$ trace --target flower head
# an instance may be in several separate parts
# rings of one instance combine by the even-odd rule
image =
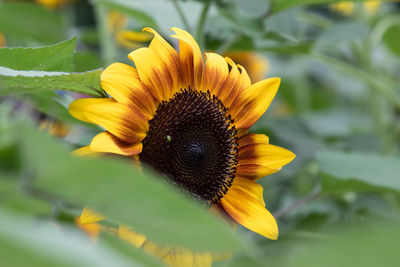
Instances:
[[[219,206],[234,220],[246,227],[270,239],[277,239],[278,229],[275,219],[265,207],[262,193],[263,189],[255,180],[278,171],[295,157],[293,153],[285,149],[269,144],[269,139],[265,135],[248,133],[248,129],[261,117],[272,101],[278,89],[280,82],[280,78],[270,78],[252,84],[245,69],[231,60],[214,53],[206,53],[204,58],[196,42],[190,34],[178,28],[172,28],[175,33],[172,37],[179,40],[179,53],[152,28],[143,29],[155,35],[149,46],[130,52],[129,57],[135,64],[136,68],[120,63],[114,63],[104,70],[101,79],[101,87],[112,97],[96,99],[90,98],[75,100],[69,107],[70,114],[78,119],[101,126],[106,130],[95,137],[85,151],[119,154],[130,157],[138,157],[140,161],[154,168],[194,197],[199,199],[211,206]]]

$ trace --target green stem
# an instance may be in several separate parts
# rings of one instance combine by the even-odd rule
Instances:
[[[203,8],[197,26],[196,36],[201,48],[203,49],[205,48],[203,32],[204,30],[204,26],[207,15],[211,2],[211,0],[207,0],[203,6]]]
[[[115,48],[113,39],[110,35],[110,33],[107,27],[107,9],[99,3],[95,1],[94,7],[97,23],[97,27],[100,38],[101,49],[103,61],[107,65],[111,64],[115,59],[115,53],[116,49]]]
[[[172,3],[177,11],[180,18],[186,30],[191,33],[191,29],[189,24],[184,14],[184,13],[177,0],[171,0]]]

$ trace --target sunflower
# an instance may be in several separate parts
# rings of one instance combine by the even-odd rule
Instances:
[[[293,153],[283,148],[269,144],[269,138],[262,134],[248,133],[248,129],[262,116],[272,101],[280,84],[280,78],[270,78],[252,84],[246,70],[240,65],[235,64],[230,58],[225,58],[215,53],[206,53],[204,57],[193,37],[185,31],[178,28],[171,28],[176,34],[171,36],[179,41],[179,53],[152,28],[143,29],[154,35],[149,47],[144,47],[131,52],[128,56],[135,64],[136,68],[120,63],[113,63],[102,72],[101,85],[111,98],[85,98],[76,100],[69,105],[70,114],[80,120],[101,126],[106,130],[95,136],[89,145],[76,152],[80,154],[99,153],[112,153],[138,159],[141,163],[152,167],[193,197],[205,203],[212,209],[220,210],[232,220],[257,233],[270,239],[278,239],[278,228],[274,217],[265,207],[262,187],[255,180],[278,171],[296,157]],[[102,219],[97,215],[86,216],[85,223],[96,222]]]

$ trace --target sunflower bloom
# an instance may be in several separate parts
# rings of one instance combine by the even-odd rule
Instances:
[[[280,78],[270,78],[252,84],[245,68],[236,64],[229,58],[213,53],[206,53],[204,57],[193,37],[188,33],[178,28],[171,28],[176,34],[171,36],[179,40],[179,53],[153,29],[146,28],[143,30],[154,35],[149,47],[144,47],[131,52],[128,56],[135,64],[136,68],[120,63],[114,63],[105,69],[101,77],[101,87],[112,97],[78,99],[70,104],[69,109],[70,114],[80,120],[102,126],[106,130],[95,136],[89,145],[80,149],[80,154],[97,153],[113,153],[139,159],[141,163],[148,165],[163,174],[194,197],[206,203],[212,208],[219,208],[232,219],[245,227],[270,239],[278,239],[278,228],[275,219],[265,207],[262,187],[255,180],[278,171],[296,157],[293,153],[283,148],[269,144],[267,135],[248,133],[248,129],[262,116],[272,101],[280,84]],[[151,251],[152,243],[145,242]]]

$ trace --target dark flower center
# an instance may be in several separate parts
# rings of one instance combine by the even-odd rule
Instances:
[[[149,131],[143,142],[143,150],[139,157],[141,161],[148,164],[165,175],[171,180],[182,187],[193,195],[211,204],[216,203],[225,194],[235,177],[238,153],[238,142],[237,131],[233,125],[233,121],[227,114],[227,110],[219,99],[208,92],[206,93],[186,89],[174,95],[169,101],[164,101],[158,106],[154,118],[149,121]]]

